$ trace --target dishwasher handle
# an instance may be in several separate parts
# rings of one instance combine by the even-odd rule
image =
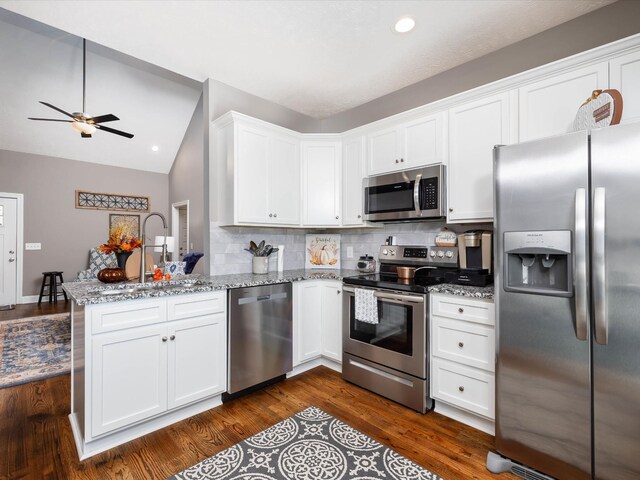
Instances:
[[[243,297],[238,299],[238,305],[245,305],[254,303],[267,301],[287,299],[288,297],[287,292],[280,292],[282,293],[277,293],[262,295]]]

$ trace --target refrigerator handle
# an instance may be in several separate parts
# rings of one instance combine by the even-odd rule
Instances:
[[[594,189],[593,214],[593,290],[594,309],[595,337],[596,342],[601,345],[606,345],[608,342],[608,325],[607,304],[606,287],[605,254],[605,188],[599,187]]]
[[[584,188],[578,188],[575,193],[574,255],[574,276],[576,331],[576,336],[578,340],[587,341],[587,330],[589,314],[588,310],[587,275],[587,223],[586,202],[587,204],[586,191]]]

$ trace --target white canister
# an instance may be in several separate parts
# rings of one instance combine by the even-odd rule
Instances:
[[[252,260],[253,274],[268,274],[268,257],[260,256],[254,256]]]

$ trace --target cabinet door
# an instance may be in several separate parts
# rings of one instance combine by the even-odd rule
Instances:
[[[92,339],[91,371],[92,375],[91,392],[91,437],[97,436],[164,412],[167,408],[167,346],[166,325],[160,324],[95,335]]]
[[[449,147],[449,173],[448,178],[449,206],[448,219],[450,223],[474,221],[490,221],[493,217],[493,149],[494,145],[511,143],[510,128],[513,124],[510,97],[508,93],[502,93],[453,108],[449,113],[450,128]]]
[[[359,137],[343,141],[342,175],[342,203],[343,207],[342,220],[342,225],[363,225],[363,179],[366,175],[364,170],[365,164],[364,152],[365,152],[365,137]]]
[[[322,355],[339,362],[342,362],[342,284],[339,282],[325,282],[321,285],[322,297]]]
[[[270,140],[268,158],[268,172],[262,173],[269,178],[269,222],[277,224],[296,225],[300,224],[300,179],[299,142],[293,138],[275,136]]]
[[[622,93],[623,99],[623,106],[621,123],[625,123],[640,120],[640,52],[637,51],[620,57],[615,58],[609,62],[610,72],[610,88],[617,89]]]
[[[268,202],[267,157],[269,137],[268,133],[240,124],[237,127],[236,150],[236,173],[235,177],[236,185],[235,203],[236,207],[236,223],[266,223],[268,219],[269,207]]]
[[[303,223],[307,225],[320,226],[340,226],[341,146],[339,142],[314,142],[312,143],[303,143],[303,189],[305,197],[304,206],[305,210]]]
[[[322,353],[322,291],[321,282],[308,281],[294,282],[295,293],[294,294],[294,353],[294,366],[309,360],[319,357]]]
[[[226,390],[226,316],[223,312],[184,320],[175,321],[168,324],[168,378],[168,408],[174,408],[212,395],[221,393]]]
[[[527,85],[519,89],[519,141],[522,142],[550,136],[559,135],[572,131],[573,122],[578,109],[591,94],[594,89],[606,89],[608,85],[608,62],[598,64],[582,68]]]
[[[401,154],[401,132],[399,128],[395,126],[393,127],[384,129],[368,135],[368,170],[370,175],[375,175],[405,168],[404,159]]]
[[[403,125],[404,135],[404,159],[406,166],[403,168],[414,168],[439,163],[446,163],[445,146],[445,131],[444,124],[446,116],[446,112],[442,112],[437,114],[428,116],[408,123]]]

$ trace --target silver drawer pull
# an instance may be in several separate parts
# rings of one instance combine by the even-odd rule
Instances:
[[[459,386],[458,389],[460,392],[464,392],[464,386]]]
[[[459,313],[464,313],[464,310],[461,306],[458,310]]]
[[[458,346],[459,348],[463,348],[464,347],[464,343],[462,342],[458,342]]]
[[[166,342],[168,340],[166,336],[163,336],[162,339],[163,342]]]
[[[175,340],[175,335],[171,335],[170,338],[170,340],[173,340],[171,341]]]

